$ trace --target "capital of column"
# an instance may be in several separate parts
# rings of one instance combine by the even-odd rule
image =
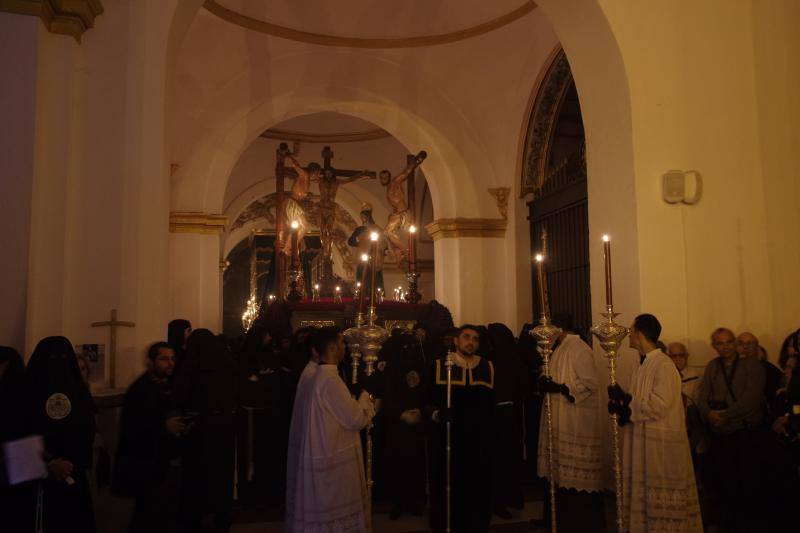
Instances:
[[[59,34],[70,35],[80,42],[83,33],[94,26],[95,18],[104,12],[104,8],[99,0],[0,0],[0,11],[24,15],[39,16],[49,32]]]
[[[228,220],[226,216],[217,214],[210,214],[199,212],[170,212],[169,231],[173,233],[220,234],[223,232]]]
[[[433,221],[425,226],[428,233],[434,241],[445,238],[475,237],[486,238],[504,238],[507,225],[507,220],[503,218],[496,219],[492,218],[441,218]]]

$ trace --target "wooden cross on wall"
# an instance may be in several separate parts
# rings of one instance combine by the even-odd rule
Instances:
[[[111,309],[111,320],[91,323],[91,327],[110,327],[109,358],[109,384],[111,388],[115,388],[115,371],[116,349],[116,327],[135,327],[135,323],[131,322],[117,320],[117,309]]]

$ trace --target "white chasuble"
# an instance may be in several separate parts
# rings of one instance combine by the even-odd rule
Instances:
[[[691,455],[685,424],[684,409],[681,394],[681,378],[673,362],[658,349],[647,353],[644,361],[634,374],[631,387],[631,422],[623,428],[623,503],[626,528],[631,532],[703,532]]]
[[[287,470],[286,531],[292,533],[371,532],[371,522],[359,431],[366,426],[374,415],[374,408],[365,392],[356,402],[338,374],[336,365],[309,363],[302,375],[297,390],[290,431]]]
[[[594,355],[590,347],[577,335],[570,334],[564,338],[552,355],[550,365],[551,378],[556,382],[566,384],[575,400],[573,404],[560,394],[550,394],[551,401],[553,434],[552,445],[554,472],[552,478],[557,487],[587,491],[599,491],[605,489],[607,476],[604,469],[604,451],[601,425],[608,422],[608,418],[598,417],[598,379]],[[548,460],[546,411],[543,404],[540,425],[538,455],[538,472],[541,477],[551,478]]]

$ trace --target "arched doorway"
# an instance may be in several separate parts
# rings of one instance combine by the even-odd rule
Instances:
[[[589,270],[589,228],[587,179],[585,153],[585,134],[578,96],[569,63],[563,49],[559,49],[547,69],[537,94],[529,121],[525,145],[521,190],[532,197],[528,203],[532,254],[541,250],[543,236],[547,238],[547,256],[546,267],[550,309],[553,314],[566,313],[572,316],[576,327],[588,341],[592,321]],[[532,283],[534,317],[541,315],[538,284]]]

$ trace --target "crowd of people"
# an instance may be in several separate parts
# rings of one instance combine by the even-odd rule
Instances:
[[[649,531],[658,523],[671,530],[763,531],[777,525],[798,493],[800,409],[800,329],[785,339],[775,367],[753,334],[718,328],[710,337],[716,354],[700,376],[692,371],[686,345],[661,342],[661,326],[653,315],[639,315],[631,328],[630,344],[642,357],[630,377],[607,389],[606,362],[581,337],[566,314],[552,319],[561,329],[546,374],[529,324],[517,336],[502,323],[436,330],[421,322],[412,331],[394,330],[382,348],[373,374],[365,375],[363,362],[354,378],[350,352],[336,328],[302,328],[282,335],[257,322],[238,343],[179,319],[168,324],[167,341],[154,343],[147,352],[147,369],[125,392],[110,478],[112,494],[135,501],[128,531],[226,531],[230,527],[235,499],[242,508],[285,510],[288,531],[311,530],[327,521],[344,531],[369,530],[369,508],[363,498],[386,503],[392,519],[429,510],[432,530],[487,531],[493,514],[505,518],[524,506],[524,487],[537,477],[553,481],[559,531],[601,531],[606,527],[604,497],[613,487],[609,458],[609,412],[615,416],[621,429],[625,524],[632,531]],[[0,516],[3,531],[96,531],[91,486],[96,411],[81,360],[65,337],[49,337],[39,342],[26,364],[14,349],[0,347],[0,443],[34,434],[43,436],[46,479],[11,485],[0,461]],[[545,497],[545,514],[535,527],[548,527],[551,501]],[[447,404],[447,370],[451,371],[452,407]],[[544,398],[549,398],[550,417],[542,413]],[[451,445],[449,479],[446,456],[448,438]]]

